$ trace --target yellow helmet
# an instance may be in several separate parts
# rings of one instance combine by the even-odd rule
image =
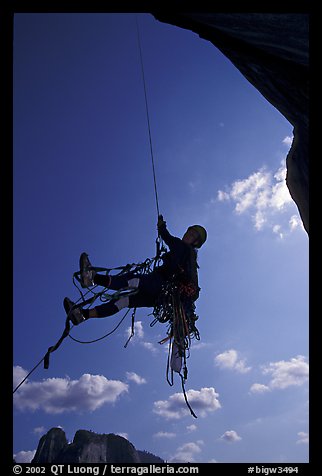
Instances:
[[[205,242],[207,238],[207,232],[205,228],[203,226],[199,225],[193,225],[188,228],[190,229],[194,229],[199,235],[199,240],[197,245],[195,246],[198,248],[200,248]]]

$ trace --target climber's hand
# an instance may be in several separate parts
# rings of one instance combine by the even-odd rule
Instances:
[[[157,226],[158,230],[159,228],[164,226],[165,224],[166,226],[166,222],[164,220],[162,215],[159,215],[158,218]]]

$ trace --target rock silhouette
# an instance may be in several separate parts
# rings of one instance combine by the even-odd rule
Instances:
[[[164,463],[162,459],[146,451],[138,451],[126,438],[113,434],[98,434],[94,432],[85,430],[79,430],[76,432],[72,443],[68,443],[65,433],[61,428],[52,428],[44,435],[40,439],[36,453],[32,461],[33,464],[40,464],[49,463],[53,464],[72,463]]]

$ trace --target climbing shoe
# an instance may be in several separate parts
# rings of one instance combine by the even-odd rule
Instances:
[[[78,308],[72,309],[75,305],[75,303],[71,301],[68,297],[65,297],[63,303],[64,308],[66,313],[71,321],[74,325],[78,325],[86,320],[80,308]]]
[[[80,270],[80,282],[82,287],[85,288],[89,287],[94,285],[94,277],[96,273],[94,269],[93,269],[87,254],[84,251],[80,256],[79,262]]]

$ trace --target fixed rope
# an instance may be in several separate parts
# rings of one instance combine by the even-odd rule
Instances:
[[[154,157],[153,152],[152,139],[150,123],[149,109],[148,107],[147,92],[145,76],[144,68],[142,51],[140,35],[138,20],[136,15],[136,21],[137,35],[139,51],[141,69],[144,91],[145,102],[147,122],[149,138],[150,150],[152,166],[154,186],[155,198],[156,202],[157,216],[160,216],[159,206],[157,186],[155,168]]]
[[[13,391],[13,395],[20,387],[28,378],[38,367],[44,360],[45,359],[45,355],[33,368],[24,378],[15,388]]]

